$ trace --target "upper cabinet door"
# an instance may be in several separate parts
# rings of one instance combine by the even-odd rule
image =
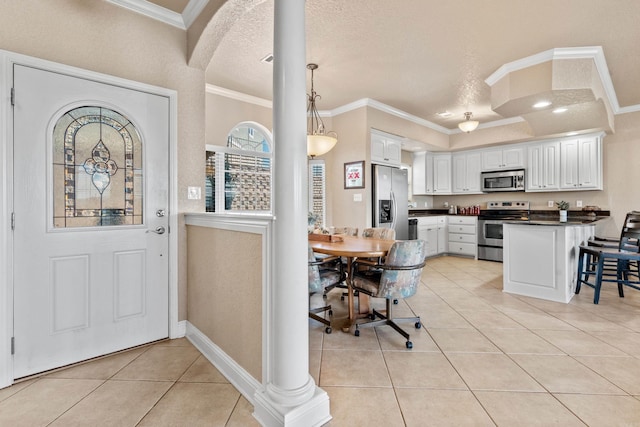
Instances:
[[[490,149],[482,151],[482,171],[517,169],[524,167],[525,163],[524,147],[519,146],[517,147],[495,149]]]
[[[451,194],[451,161],[452,163],[451,154],[433,154],[433,194]]]
[[[560,168],[560,142],[548,142],[546,143],[536,144],[528,147],[526,177],[525,181],[526,187],[526,191],[551,191],[558,190],[560,186],[559,182]]]
[[[402,142],[401,138],[375,131],[371,131],[371,163],[383,164],[391,166],[400,167],[401,163],[401,146]]]
[[[426,162],[427,152],[414,152],[412,155],[413,159],[412,168],[412,195],[419,195],[432,194],[427,192],[427,185],[426,175],[427,171],[426,166]]]
[[[561,161],[560,188],[567,190],[583,190],[602,189],[602,170],[601,147],[601,138],[596,136],[562,141],[560,145],[560,153]]]
[[[452,176],[453,178],[452,193],[464,193],[468,194],[477,193],[477,194],[481,193],[480,177],[481,161],[481,155],[477,152],[470,153],[457,153],[452,155],[452,159],[453,171]]]

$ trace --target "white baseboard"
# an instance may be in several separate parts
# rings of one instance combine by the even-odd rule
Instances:
[[[252,376],[234,360],[230,357],[219,347],[214,343],[196,327],[186,320],[186,337],[229,381],[251,404],[255,406],[255,393],[262,388],[261,383]]]
[[[174,339],[186,337],[187,323],[189,323],[185,320],[181,321],[178,321],[176,325],[172,328],[170,328],[169,337],[170,339]]]

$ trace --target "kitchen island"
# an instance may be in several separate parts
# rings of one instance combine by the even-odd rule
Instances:
[[[575,292],[579,246],[595,234],[595,220],[579,221],[532,220],[528,221],[507,222],[503,226],[503,291],[510,293],[566,303],[570,301]]]

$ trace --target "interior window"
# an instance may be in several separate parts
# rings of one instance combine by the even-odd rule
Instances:
[[[227,137],[226,146],[217,146],[207,145],[206,158],[206,179],[205,183],[207,212],[246,212],[267,213],[271,212],[272,188],[272,144],[271,133],[260,124],[252,122],[243,122],[234,127]]]

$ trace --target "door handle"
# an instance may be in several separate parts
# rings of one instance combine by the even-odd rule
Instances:
[[[165,233],[166,230],[165,227],[161,226],[159,226],[154,230],[148,230],[145,232],[152,232],[160,235]]]

